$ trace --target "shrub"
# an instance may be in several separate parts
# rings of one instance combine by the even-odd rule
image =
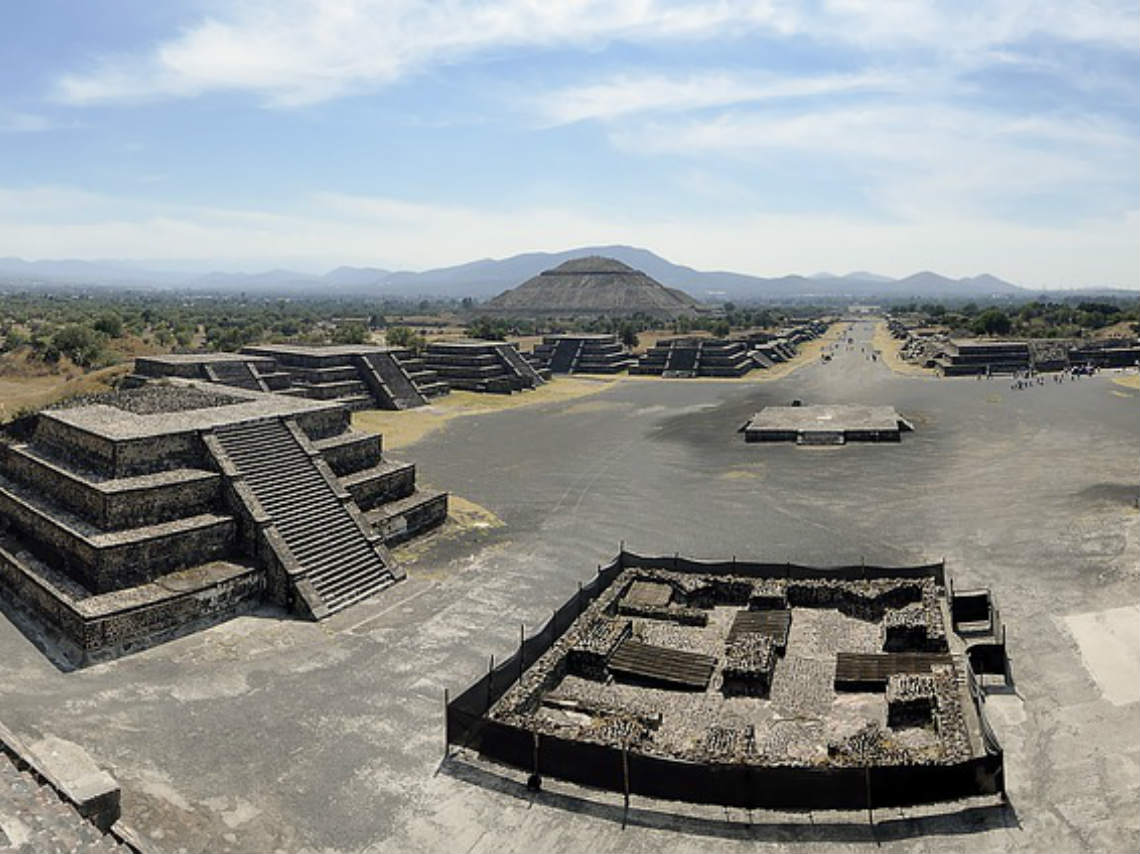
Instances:
[[[368,330],[364,325],[356,323],[339,325],[334,331],[332,337],[333,343],[345,345],[359,345],[367,343],[369,339],[369,334]]]
[[[116,338],[121,337],[123,330],[123,324],[121,319],[118,314],[111,312],[107,312],[99,316],[95,321],[93,325],[95,331],[100,332],[111,338]]]
[[[60,355],[65,355],[76,364],[83,367],[91,367],[103,357],[103,342],[99,335],[91,328],[77,324],[68,324],[57,331],[51,338],[50,346],[45,349],[43,358],[47,361],[56,361]]]
[[[406,326],[396,326],[389,328],[386,332],[386,340],[389,346],[409,348],[418,354],[426,345],[426,338],[422,333],[416,332]]]

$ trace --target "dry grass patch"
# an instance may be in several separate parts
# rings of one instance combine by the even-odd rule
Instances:
[[[26,354],[8,354],[0,367],[0,420],[7,420],[22,411],[42,408],[65,398],[80,394],[94,394],[111,390],[113,381],[130,371],[130,364],[121,364],[87,372],[65,359],[50,367],[26,358]]]
[[[914,364],[903,359],[900,354],[904,341],[893,337],[888,330],[886,321],[879,321],[875,327],[872,339],[872,346],[879,354],[884,363],[894,372],[902,375],[928,377],[936,376],[936,371]]]
[[[1132,389],[1140,390],[1140,374],[1131,374],[1115,377],[1113,378],[1113,382],[1124,387]]]
[[[382,434],[384,448],[395,449],[411,446],[456,418],[573,400],[607,390],[617,381],[613,377],[603,380],[560,377],[531,391],[509,394],[488,394],[457,390],[443,397],[434,399],[430,405],[404,411],[368,410],[353,413],[353,425],[356,429]]]

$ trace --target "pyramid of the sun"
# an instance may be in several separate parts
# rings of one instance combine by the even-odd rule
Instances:
[[[697,301],[682,291],[666,287],[646,274],[614,259],[594,256],[571,260],[535,276],[520,285],[497,296],[482,308],[488,312],[521,316],[584,315],[631,315],[640,313],[663,319],[692,314],[697,310]]]

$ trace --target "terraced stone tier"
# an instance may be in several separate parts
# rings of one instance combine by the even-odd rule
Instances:
[[[112,531],[102,530],[59,506],[47,502],[39,492],[0,477],[0,513],[14,529],[28,538],[41,555],[53,562],[92,592],[101,593],[145,583],[163,574],[205,561],[221,559],[233,554],[236,547],[236,522],[232,516],[215,513],[204,513],[167,522]]]
[[[379,504],[405,498],[415,491],[416,464],[386,460],[340,478],[342,484],[349,492],[358,506],[363,510],[371,509]]]
[[[221,507],[221,476],[215,472],[189,468],[180,468],[123,478],[105,478],[96,473],[77,470],[31,445],[18,444],[0,447],[0,469],[19,483],[35,488],[42,494],[96,527],[109,530],[159,523],[216,510]]]
[[[375,465],[381,460],[382,450],[382,439],[380,435],[351,430],[347,430],[340,434],[313,441],[314,446],[337,475],[342,476]]]
[[[444,522],[448,511],[448,494],[442,491],[417,487],[415,491],[407,497],[381,505],[365,513],[366,518],[387,545],[392,545],[409,539]]]
[[[248,611],[261,601],[265,587],[265,571],[250,562],[212,561],[163,575],[145,584],[96,595],[60,570],[35,555],[26,540],[10,532],[0,536],[0,590],[8,603],[28,614],[54,634],[66,659],[73,665],[83,665],[153,645],[186,632]]]

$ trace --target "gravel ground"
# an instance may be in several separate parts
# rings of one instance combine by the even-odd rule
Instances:
[[[136,389],[121,389],[94,395],[81,395],[69,398],[48,409],[68,409],[97,404],[107,405],[139,415],[169,413],[227,405],[243,402],[246,398],[198,388],[168,385],[157,383],[149,383]]]
[[[773,763],[825,763],[828,743],[848,737],[871,722],[886,726],[886,701],[882,694],[845,694],[834,691],[835,658],[837,652],[881,652],[881,624],[851,617],[829,608],[793,608],[787,655],[777,659],[769,698],[725,697],[722,692],[725,640],[738,608],[725,606],[710,609],[707,627],[684,626],[663,620],[633,618],[633,636],[643,642],[713,656],[718,664],[706,692],[678,691],[630,685],[615,681],[605,683],[567,675],[555,689],[559,696],[577,699],[588,705],[650,717],[661,715],[662,724],[652,735],[652,750],[688,757],[704,743],[710,727],[740,728],[751,725],[755,729],[756,753]],[[939,745],[934,730],[918,730],[906,734],[906,743],[930,748]],[[574,726],[584,723],[581,715],[545,710],[540,713],[544,720]]]

